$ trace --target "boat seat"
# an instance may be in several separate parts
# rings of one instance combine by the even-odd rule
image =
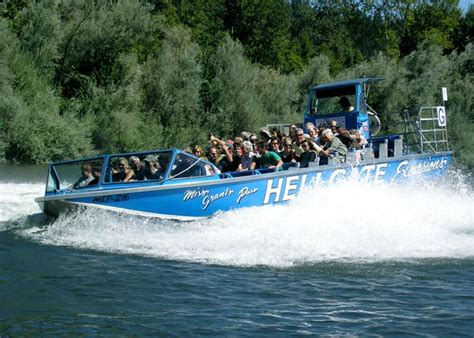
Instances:
[[[379,159],[379,148],[380,144],[384,144],[386,141],[384,140],[388,140],[387,145],[387,153],[388,157],[393,157],[394,155],[394,141],[398,139],[401,139],[403,137],[400,135],[388,135],[384,136],[381,136],[367,139],[368,143],[372,143],[375,157]]]

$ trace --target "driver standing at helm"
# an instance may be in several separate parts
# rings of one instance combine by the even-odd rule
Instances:
[[[339,101],[340,106],[342,110],[342,112],[351,112],[355,109],[354,108],[351,104],[349,100],[346,96],[342,96]]]

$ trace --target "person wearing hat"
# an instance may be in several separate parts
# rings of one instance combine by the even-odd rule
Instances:
[[[268,143],[266,144],[270,143],[270,141],[272,137],[271,133],[266,129],[265,128],[261,128],[259,131],[261,141]]]
[[[164,175],[165,174],[157,160],[156,156],[149,154],[144,160],[145,166],[145,170],[144,175],[146,180],[151,180],[162,179]]]

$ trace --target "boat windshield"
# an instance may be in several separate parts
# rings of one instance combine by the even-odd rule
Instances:
[[[345,113],[350,112],[354,110],[355,104],[355,95],[351,95],[337,96],[317,98],[316,95],[313,94],[311,98],[311,107],[314,108],[310,111],[316,112],[317,115],[326,115],[338,113]]]
[[[179,153],[176,157],[170,172],[170,178],[185,178],[207,176],[213,176],[215,173],[213,169],[209,163],[200,159],[185,153]]]
[[[167,172],[172,156],[172,151],[159,151],[161,152],[142,153],[122,155],[111,157],[110,158],[105,177],[104,182],[109,183],[120,183],[146,181],[158,181],[163,179]]]
[[[50,192],[55,190],[72,189],[79,189],[96,186],[99,182],[100,175],[104,161],[103,158],[97,158],[91,159],[70,162],[60,163],[52,165],[48,176],[47,191]]]

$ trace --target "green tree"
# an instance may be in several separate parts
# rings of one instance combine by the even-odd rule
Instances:
[[[183,146],[194,141],[196,136],[200,134],[201,116],[201,110],[200,91],[202,83],[202,69],[198,57],[201,51],[198,45],[192,42],[189,32],[181,27],[173,27],[165,31],[165,39],[162,43],[162,48],[157,55],[149,60],[145,66],[143,83],[144,93],[144,105],[149,119],[162,127],[164,146]]]
[[[301,58],[294,52],[292,44],[290,40],[291,10],[288,2],[281,0],[254,1],[246,0],[239,2],[236,6],[240,20],[233,28],[232,35],[239,40],[245,47],[246,53],[252,61],[278,68],[285,72],[289,72],[295,69],[301,68]]]
[[[2,79],[0,83],[2,90],[0,94],[0,124],[5,129],[0,135],[3,139],[0,143],[5,159],[27,163],[40,163],[91,154],[90,135],[81,126],[79,122],[73,117],[59,114],[59,101],[45,80],[39,76],[35,69],[33,61],[20,50],[20,44],[18,40],[9,30],[5,21],[0,19],[0,70]]]
[[[62,39],[62,30],[61,21],[54,2],[34,2],[25,7],[15,18],[13,27],[16,27],[17,32],[23,52],[32,58],[39,73],[49,79],[53,77],[59,53],[58,49]]]
[[[255,130],[257,126],[262,126],[265,120],[264,113],[264,109],[257,92],[256,87],[258,73],[258,68],[253,65],[245,58],[243,45],[227,37],[223,43],[218,49],[212,60],[212,64],[215,70],[215,76],[212,80],[209,86],[210,97],[213,103],[205,117],[205,124],[214,132],[221,136],[231,137],[238,134],[243,131]]]
[[[124,75],[124,71],[117,60],[122,53],[138,50],[140,45],[148,41],[149,35],[153,35],[152,21],[149,7],[141,4],[137,1],[118,0],[114,3],[102,2],[92,3],[86,0],[60,3],[59,11],[64,23],[64,39],[60,47],[61,56],[56,75],[56,83],[62,90],[62,95],[67,98],[84,95],[91,78],[98,86],[106,86],[112,83],[120,83]]]

